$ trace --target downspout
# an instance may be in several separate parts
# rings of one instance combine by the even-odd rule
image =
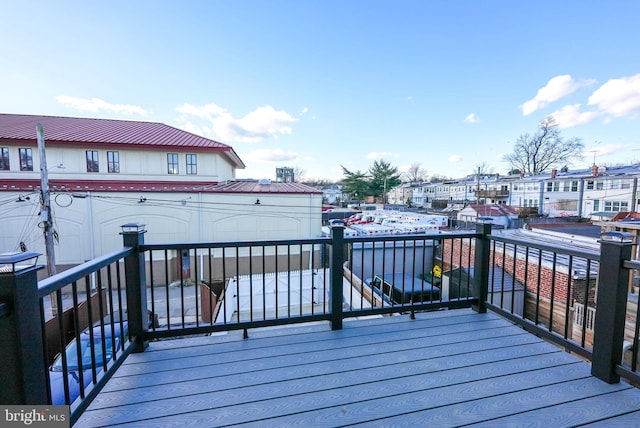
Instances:
[[[637,199],[638,183],[638,178],[634,176],[632,189],[631,212],[636,212]]]
[[[584,178],[581,178],[580,181],[579,193],[578,206],[578,216],[581,220],[582,219],[583,209],[584,189]]]
[[[89,236],[89,240],[90,260],[94,260],[96,256],[95,253],[95,247],[94,226],[93,222],[94,216],[93,217],[92,197],[90,192],[87,192],[88,210],[88,218]],[[96,274],[95,272],[90,275],[90,286],[92,291],[96,289]]]
[[[202,194],[200,191],[198,194],[198,238],[200,242],[203,242],[203,225],[202,202]],[[201,265],[200,274],[200,281],[204,283],[204,255],[201,251],[200,256],[200,267]]]
[[[509,184],[509,188],[508,205],[511,206],[512,206],[513,188],[513,182],[510,182]]]
[[[93,217],[92,197],[90,192],[87,192],[88,210],[88,215],[89,237],[90,260],[95,260],[95,247],[94,228],[93,221],[94,215]]]
[[[538,214],[543,216],[544,212],[543,206],[544,202],[544,180],[540,180],[542,181],[539,181],[540,188],[539,193],[539,201]]]

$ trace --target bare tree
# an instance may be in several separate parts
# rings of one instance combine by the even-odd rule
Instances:
[[[437,174],[432,174],[432,175],[429,180],[432,182],[438,182],[445,181],[449,179],[450,178],[444,175],[440,174],[435,173]]]
[[[300,183],[302,183],[305,179],[305,177],[306,171],[299,166],[297,165],[293,167],[294,178],[295,182]]]
[[[494,172],[492,167],[486,162],[483,162],[476,164],[473,173],[475,174],[482,175],[486,175],[493,174]]]
[[[402,173],[402,178],[408,182],[419,182],[424,181],[426,175],[426,171],[422,167],[420,163],[413,163],[406,172]]]
[[[538,131],[534,135],[527,134],[521,135],[518,139],[515,144],[513,153],[505,156],[504,159],[509,163],[512,170],[517,170],[523,173],[534,175],[539,174],[553,167],[558,167],[569,164],[575,159],[581,159],[584,145],[580,139],[574,138],[566,140],[561,137],[557,124],[553,118],[547,118],[540,123]]]

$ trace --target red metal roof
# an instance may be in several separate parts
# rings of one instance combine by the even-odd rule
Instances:
[[[35,145],[37,141],[36,134],[36,126],[39,122],[43,126],[45,139],[48,144],[58,145],[91,144],[126,146],[152,148],[168,148],[197,149],[201,151],[216,151],[224,153],[237,168],[245,168],[245,165],[235,152],[231,146],[209,139],[157,122],[146,122],[122,120],[83,118],[6,114],[0,114],[0,142],[6,142],[27,141]]]
[[[218,184],[211,190],[217,193],[247,193],[296,194],[322,194],[322,191],[310,186],[298,183],[280,182],[272,182],[268,180],[241,180]]]
[[[53,179],[48,182],[51,192],[180,192],[224,193],[229,194],[240,193],[269,194],[322,194],[319,190],[306,185],[295,183],[282,183],[260,184],[256,181],[242,181],[226,183],[204,182],[147,181],[109,180],[67,180]],[[0,183],[0,191],[31,192],[40,190],[40,180],[30,179],[2,179]]]

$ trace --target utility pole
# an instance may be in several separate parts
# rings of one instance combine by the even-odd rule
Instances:
[[[36,126],[37,138],[40,162],[41,180],[41,221],[43,225],[47,263],[47,271],[49,276],[53,275],[57,272],[56,268],[54,247],[53,224],[51,212],[50,194],[48,178],[48,173],[46,159],[44,133],[42,125],[38,123]]]
[[[476,177],[476,204],[480,204],[480,167],[478,167]]]

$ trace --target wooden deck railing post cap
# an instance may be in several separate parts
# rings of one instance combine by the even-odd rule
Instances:
[[[11,253],[6,253],[0,254],[0,274],[16,274],[32,268],[41,268],[44,266],[36,266],[38,258],[41,254],[33,252],[15,252]]]
[[[139,234],[144,233],[146,232],[145,227],[147,225],[140,223],[129,223],[121,225],[122,232],[121,233],[122,235],[133,234]]]
[[[627,232],[615,231],[610,231],[600,234],[600,243],[606,243],[622,245],[635,245],[635,235],[631,233]]]

